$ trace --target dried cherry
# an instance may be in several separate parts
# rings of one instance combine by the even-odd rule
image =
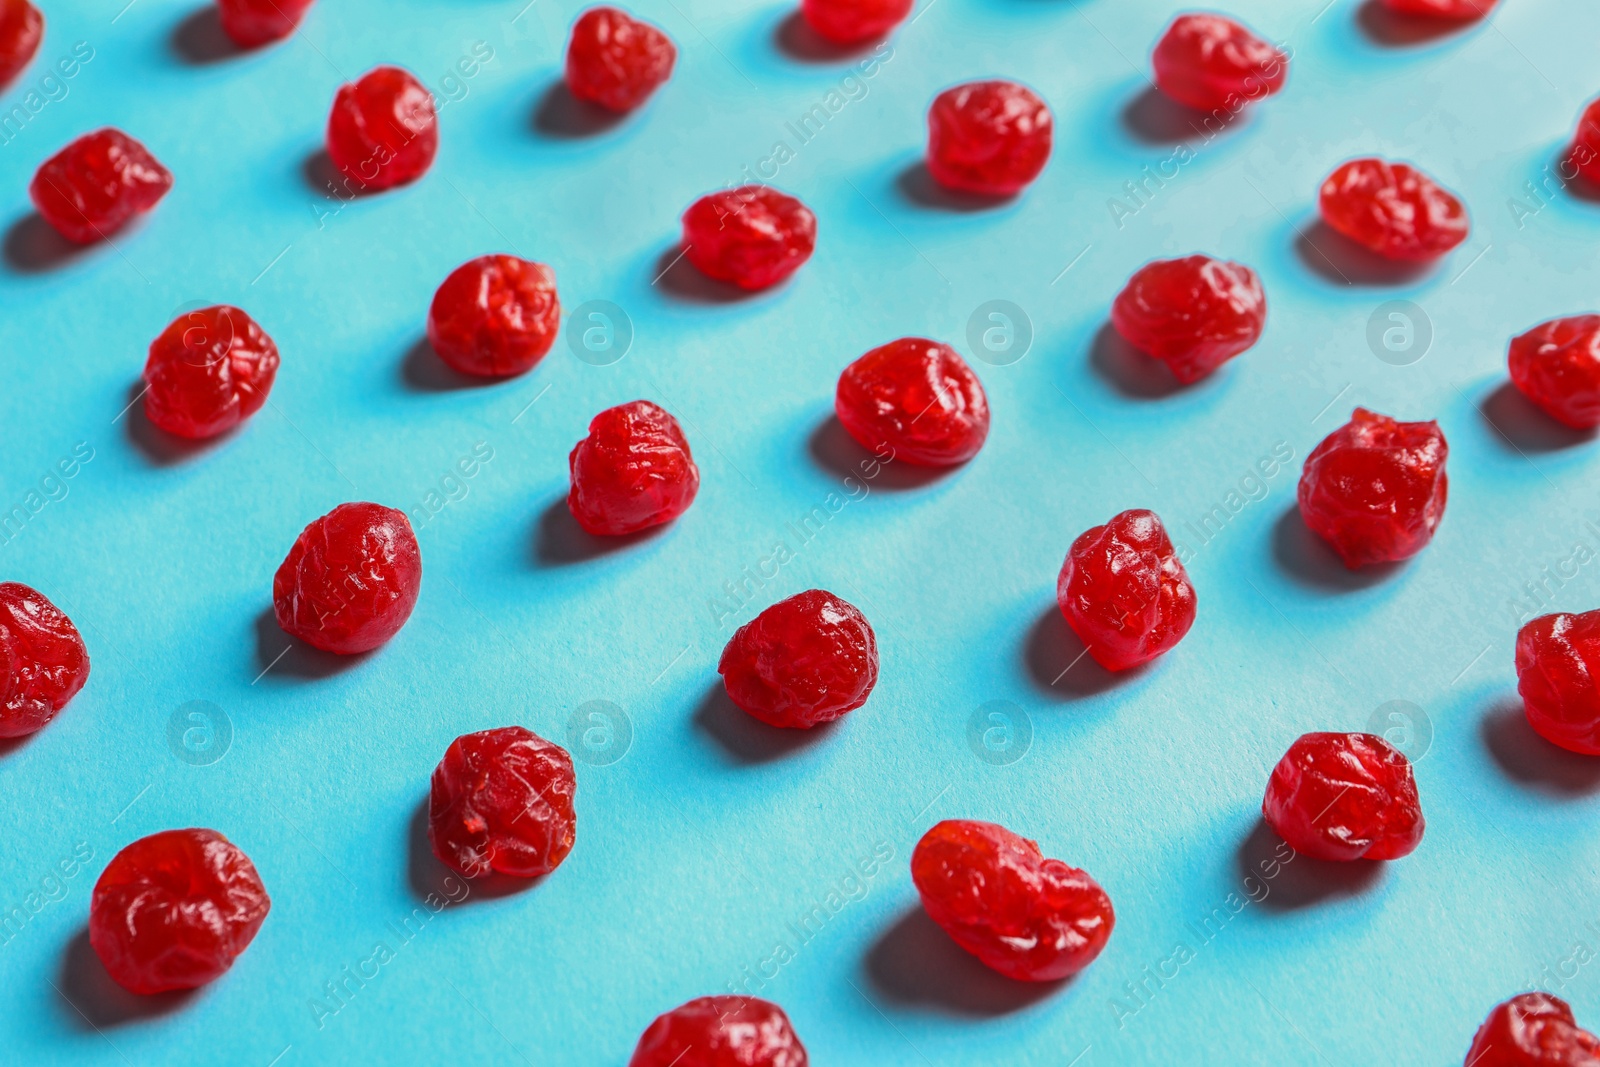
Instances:
[[[1411,853],[1422,840],[1425,824],[1410,761],[1381,737],[1364,733],[1312,732],[1299,737],[1273,769],[1263,801],[1263,818],[1296,852],[1318,859],[1336,861],[1397,859]]]
[[[1576,614],[1563,613],[1543,615],[1526,623],[1518,633],[1515,651],[1515,667],[1526,716],[1536,733],[1562,748],[1587,755],[1600,755],[1600,619],[1600,609]]]
[[[867,352],[844,369],[836,386],[835,411],[840,423],[853,439],[869,450],[920,466],[948,466],[968,462],[982,448],[990,428],[990,413],[984,388],[968,364],[949,345],[922,338],[901,338]]]
[[[289,36],[294,32],[314,0],[217,0],[221,25],[225,33],[241,48],[254,48]]]
[[[750,185],[706,195],[696,202],[682,215],[684,257],[707,277],[751,291],[767,288],[785,279],[809,259],[815,248],[817,225],[814,214],[799,200],[764,185]]]
[[[1319,204],[1321,216],[1330,228],[1381,256],[1392,260],[1417,262],[1435,259],[1459,245],[1470,233],[1467,213],[1459,198],[1407,163],[1360,157],[1342,164],[1321,185]]]
[[[615,7],[603,6],[586,10],[574,25],[566,59],[566,83],[573,96],[616,112],[634,110],[670,78],[676,58],[676,46],[662,30]]]
[[[1053,118],[1047,105],[1034,91],[1019,83],[1002,80],[966,83],[946,90],[936,97],[928,113],[929,132],[926,163],[931,176],[942,186],[954,191],[981,196],[1002,197],[1017,194],[1039,176],[1051,155],[1053,140]]]
[[[430,167],[438,150],[439,136],[435,103],[431,93],[410,73],[394,66],[380,66],[338,89],[329,119],[326,140],[330,161],[357,189],[382,190],[419,179]]]
[[[306,526],[273,578],[273,599],[276,619],[285,632],[323,650],[339,654],[356,654],[374,649],[394,636],[410,617],[420,591],[422,570],[419,545],[405,513],[370,502],[344,503]]]
[[[1600,1038],[1578,1026],[1571,1008],[1564,1000],[1547,993],[1529,991],[1496,1006],[1476,1033],[1464,1063],[1466,1067],[1600,1067]]]
[[[1587,314],[1555,319],[1539,325],[1512,340],[1509,350],[1508,362],[1511,380],[1527,399],[1556,420],[1574,429],[1585,430],[1600,426],[1600,314]]]
[[[1223,363],[1253,346],[1261,335],[1266,320],[1266,298],[1256,274],[1246,266],[1201,255],[1191,255],[1183,258],[1152,261],[1136,271],[1112,305],[1111,322],[1119,334],[1137,349],[1164,362],[1179,381],[1187,385],[1211,373]]]
[[[0,685],[0,738],[14,738],[31,734],[50,722],[83,687],[90,672],[90,660],[82,637],[72,621],[41,593],[20,582],[0,582],[0,661],[5,673]]]
[[[574,446],[569,456],[570,484],[568,508],[580,526],[590,534],[611,536],[629,534],[672,521],[688,509],[698,492],[700,474],[676,418],[649,401],[639,400],[604,410],[591,421],[588,435]]]
[[[566,750],[520,726],[508,726],[456,737],[432,775],[428,832],[434,853],[442,862],[470,879],[498,873],[527,878],[543,876],[558,867],[574,847],[576,822],[573,803],[576,782],[571,758]]]
[[[814,588],[770,606],[737,631],[724,649],[718,668],[732,702],[757,719],[776,727],[807,728],[834,720],[864,705],[878,678],[879,660],[875,634],[858,608],[830,593]]]
[[[1151,58],[1156,86],[1171,99],[1196,110],[1239,112],[1245,105],[1281,90],[1287,80],[1289,56],[1236,21],[1211,13],[1191,13],[1178,16],[1158,41]]]
[[[781,1007],[769,1001],[749,996],[718,995],[694,999],[658,1017],[642,1034],[628,1067],[808,1067],[808,1054]]]
[[[42,14],[29,0],[0,0],[0,89],[15,78],[36,54],[43,37],[44,21]]]
[[[152,342],[144,372],[147,389],[144,396],[145,413],[152,423],[171,434],[192,439],[208,438],[229,430],[254,414],[265,404],[281,359],[276,344],[247,313],[235,307],[219,305],[181,314]]]
[[[464,374],[488,377],[516,375],[530,370],[548,353],[559,331],[561,312],[553,271],[545,265],[502,254],[480,256],[456,268],[437,289],[426,321],[429,344],[446,364]]]
[[[1134,509],[1117,514],[1107,523],[1087,530],[1072,543],[1058,578],[1057,601],[1064,618],[1095,660],[1108,670],[1119,671],[1141,664],[1172,649],[1187,633],[1196,617],[1196,593],[1164,527],[1153,511]]]
[[[88,244],[108,237],[137,216],[152,209],[173,185],[173,175],[140,143],[115,128],[105,128],[79,137],[40,166],[29,187],[30,196],[41,216],[62,236],[75,243]]]

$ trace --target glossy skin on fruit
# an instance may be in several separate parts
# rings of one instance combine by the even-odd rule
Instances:
[[[842,425],[854,440],[872,452],[916,465],[940,467],[965,463],[981,450],[990,428],[990,413],[984,388],[967,363],[950,346],[924,338],[903,338],[871,350],[845,368],[836,388],[835,411]]]
[[[690,507],[699,489],[699,472],[677,420],[656,404],[639,400],[605,410],[591,420],[588,436],[578,442],[569,455],[570,488],[568,508],[581,527],[590,534],[608,536],[628,534],[673,521]]]
[[[1305,525],[1329,543],[1348,567],[1403,560],[1417,554],[1429,543],[1443,515],[1448,496],[1447,443],[1436,422],[1403,422],[1357,407],[1350,422],[1327,436],[1307,457],[1298,486],[1299,508]]]
[[[153,208],[173,185],[173,175],[138,142],[114,128],[105,128],[78,138],[42,164],[29,186],[30,197],[42,217],[67,240],[87,245],[110,235],[137,216]]]
[[[1539,735],[1564,749],[1587,755],[1600,755],[1600,619],[1600,609],[1576,614],[1560,613],[1541,616],[1526,623],[1518,633],[1514,656],[1519,688],[1528,722]]]
[[[1152,54],[1153,77],[1158,88],[1174,101],[1197,110],[1236,113],[1245,106],[1280,91],[1287,80],[1289,56],[1236,21],[1215,14],[1193,13],[1178,16],[1161,37]]]
[[[27,0],[0,0],[0,89],[4,87],[22,71],[36,54],[44,33],[44,20],[40,11]]]
[[[1137,270],[1112,305],[1111,321],[1118,333],[1134,347],[1164,362],[1180,382],[1189,384],[1213,372],[1221,364],[1253,346],[1261,335],[1266,319],[1266,301],[1258,277],[1247,266],[1193,254],[1183,258],[1153,261]]]
[[[755,997],[723,995],[696,998],[658,1017],[644,1032],[629,1062],[629,1067],[809,1067],[808,1055],[785,1013],[775,1004]]]
[[[1498,0],[1380,0],[1386,7],[1400,14],[1451,20],[1466,20],[1480,18],[1494,8]]]
[[[1600,184],[1600,99],[1596,99],[1585,106],[1578,122],[1571,147],[1563,163],[1591,183]]]
[[[247,313],[235,307],[220,305],[181,314],[151,344],[144,374],[147,389],[143,400],[148,420],[167,432],[189,439],[209,438],[233,428],[258,411],[267,400],[280,360],[276,344]]]
[[[766,186],[752,185],[710,194],[695,202],[682,216],[684,257],[706,276],[751,291],[771,287],[789,276],[810,257],[815,247],[817,228],[815,215],[798,200]]]
[[[878,678],[879,660],[874,631],[862,613],[849,603],[823,590],[809,590],[772,605],[737,631],[724,649],[718,668],[732,702],[758,720],[776,727],[807,728],[834,720],[864,705]]]
[[[252,48],[287,37],[294,31],[314,0],[217,0],[221,25],[226,35],[242,48]]]
[[[936,97],[928,113],[929,132],[926,162],[931,177],[946,189],[979,196],[1002,197],[1015,195],[1037,178],[1050,158],[1053,140],[1053,117],[1043,100],[1028,87],[1008,80],[970,82],[945,90]]]
[[[358,189],[377,191],[414,181],[430,168],[440,142],[433,96],[412,74],[398,67],[382,66],[339,88],[327,126],[327,150],[333,165]]]
[[[51,721],[82,688],[89,676],[90,660],[84,643],[73,622],[42,594],[19,582],[0,583],[0,665],[5,671],[0,686],[0,739],[30,735]]]
[[[1425,826],[1410,761],[1380,737],[1364,733],[1313,732],[1299,737],[1272,771],[1263,802],[1264,819],[1297,853],[1329,861],[1387,860],[1405,857],[1420,844]]]
[[[1556,420],[1574,429],[1585,430],[1600,426],[1600,314],[1586,314],[1552,320],[1541,324],[1514,339],[1510,344],[1508,362],[1511,379],[1519,391],[1531,402]]]
[[[822,37],[836,44],[850,46],[881,38],[906,18],[914,7],[914,0],[802,0],[801,11],[806,23]]]
[[[219,833],[206,829],[168,830],[139,839],[118,852],[98,879],[90,903],[89,933],[91,945],[112,978],[129,991],[144,995],[198,987],[223,975],[256,936],[272,904],[251,859]]]
[[[276,619],[285,632],[323,650],[339,654],[368,652],[392,638],[408,620],[419,596],[422,572],[420,549],[405,513],[370,502],[343,503],[306,527],[275,574],[273,596]]]
[[[1064,618],[1098,664],[1112,671],[1125,670],[1154,658],[1173,648],[1190,629],[1196,616],[1197,595],[1162,523],[1152,511],[1136,509],[1119,513],[1106,524],[1086,530],[1072,544],[1058,578],[1057,599]]]
[[[1088,873],[1042,855],[1037,844],[997,824],[970,820],[945,820],[932,827],[915,846],[911,861],[912,876],[926,912],[959,946],[999,973],[1019,981],[1056,981],[1081,971],[1100,954],[1112,932],[1116,920],[1109,896]]]
[[[561,747],[517,725],[464,735],[453,740],[432,776],[428,836],[437,859],[470,879],[497,873],[526,878],[539,877],[555,870],[571,851],[575,842],[574,773],[571,756]]]
[[[1319,204],[1321,216],[1329,227],[1386,259],[1409,262],[1423,262],[1442,256],[1465,240],[1470,230],[1466,210],[1458,198],[1409,164],[1362,157],[1342,164],[1322,183]]]
[[[617,8],[603,6],[586,10],[574,25],[566,59],[566,80],[569,91],[577,98],[616,112],[628,112],[640,106],[671,76],[677,53],[672,40],[660,29]]]
[[[455,269],[437,289],[427,319],[427,337],[434,351],[452,368],[469,376],[500,377],[524,373],[536,365],[549,351],[559,331],[561,312],[553,271],[548,266],[497,253],[476,258]]]
[[[1464,1061],[1465,1067],[1600,1067],[1600,1038],[1578,1026],[1570,1006],[1558,997],[1540,992],[1530,992],[1518,995],[1495,1007],[1477,1032]]]

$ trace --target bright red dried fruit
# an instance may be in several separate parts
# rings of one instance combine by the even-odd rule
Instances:
[[[1195,110],[1238,112],[1246,105],[1282,90],[1288,75],[1289,56],[1238,22],[1209,12],[1178,15],[1157,44],[1151,56],[1155,83],[1160,90],[1174,100]]]
[[[327,127],[327,152],[332,163],[351,182],[363,190],[383,190],[418,179],[429,169],[437,152],[439,137],[435,105],[431,94],[411,73],[393,66],[380,66],[338,90]]]
[[[1600,426],[1600,314],[1587,314],[1550,320],[1511,340],[1508,359],[1510,376],[1517,389],[1532,403],[1561,423],[1575,429],[1585,430]]]
[[[836,44],[847,46],[860,44],[881,38],[906,18],[914,7],[914,0],[802,0],[801,11],[806,22],[822,37]]]
[[[969,461],[983,446],[990,427],[990,413],[984,388],[967,363],[950,346],[924,338],[902,338],[867,352],[842,371],[836,390],[835,411],[843,427],[859,444],[881,455],[923,466],[949,466]]]
[[[1392,11],[1406,15],[1453,20],[1475,19],[1487,15],[1499,0],[1379,0]]]
[[[808,1067],[808,1055],[785,1013],[774,1003],[755,997],[725,995],[696,998],[656,1018],[642,1035],[628,1067]]]
[[[649,401],[639,400],[605,410],[594,417],[589,426],[589,434],[575,445],[569,456],[570,485],[568,508],[583,530],[596,535],[625,535],[672,521],[688,509],[698,492],[700,475],[676,418]]]
[[[1272,771],[1264,797],[1263,814],[1267,823],[1298,853],[1318,859],[1336,861],[1397,859],[1409,854],[1420,844],[1425,826],[1410,761],[1381,737],[1364,733],[1313,732],[1298,738]]]
[[[50,722],[81,689],[89,676],[90,662],[84,642],[72,621],[41,593],[19,582],[0,583],[0,665],[5,671],[0,686],[0,738],[14,738],[31,734]]]
[[[1515,996],[1495,1007],[1478,1030],[1464,1062],[1465,1067],[1600,1067],[1600,1038],[1578,1026],[1570,1006],[1562,999],[1543,992],[1530,992]]]
[[[244,852],[216,831],[205,829],[166,830],[134,841],[117,853],[102,873],[92,893],[89,923],[90,943],[112,978],[129,991],[143,995],[194,988],[221,977],[254,939],[272,904],[255,866]]]
[[[173,185],[173,176],[143,145],[116,129],[105,128],[78,138],[41,165],[30,185],[29,194],[41,216],[66,239],[83,245],[108,237],[136,216],[152,209]]]
[[[586,10],[574,25],[566,59],[566,83],[573,96],[616,112],[628,112],[643,104],[656,89],[670,78],[677,53],[672,40],[661,30],[615,7],[603,6]]]
[[[553,271],[548,266],[503,254],[479,256],[455,269],[436,291],[427,320],[427,337],[434,351],[451,367],[464,374],[493,377],[521,374],[531,369],[549,352],[559,330],[561,313]]]
[[[1319,206],[1322,217],[1329,227],[1379,255],[1392,260],[1417,262],[1435,259],[1459,245],[1469,234],[1469,221],[1464,207],[1457,197],[1409,164],[1362,157],[1342,164],[1321,185]]]
[[[273,597],[276,619],[285,632],[323,650],[339,654],[356,654],[374,649],[394,636],[410,617],[420,591],[422,570],[419,545],[405,513],[370,502],[344,503],[306,526],[274,576]]]
[[[1543,615],[1526,623],[1518,633],[1514,656],[1519,690],[1529,724],[1541,737],[1565,749],[1587,755],[1600,755],[1600,619],[1600,609],[1577,614],[1564,613]]]
[[[280,360],[276,344],[247,313],[235,307],[220,305],[188,312],[177,317],[151,344],[144,375],[147,386],[144,399],[145,413],[152,423],[170,433],[189,439],[209,438],[233,428],[259,410],[267,400]]]
[[[41,12],[27,0],[0,0],[0,88],[4,86],[17,76],[35,56],[43,36],[44,22]]]
[[[1600,183],[1600,98],[1588,103],[1580,116],[1571,146],[1563,163],[1563,170],[1570,168],[1591,183]]]
[[[574,847],[576,822],[573,803],[576,782],[571,758],[565,749],[518,725],[463,735],[452,742],[432,775],[429,816],[429,838],[439,860],[470,879],[497,873],[526,878],[543,876],[558,867]]]
[[[1091,876],[1057,859],[1045,859],[1036,843],[994,823],[969,820],[945,820],[932,827],[916,845],[911,860],[912,876],[927,915],[961,947],[996,972],[1020,981],[1055,981],[1081,971],[1100,954],[1112,932],[1116,920],[1109,896]]]
[[[815,216],[800,200],[763,185],[751,185],[706,195],[692,205],[682,217],[684,255],[694,267],[709,277],[748,290],[764,289],[784,280],[810,258],[815,246],[817,227]]]
[[[1180,382],[1189,384],[1215,371],[1221,364],[1253,346],[1262,334],[1266,316],[1265,296],[1256,274],[1246,266],[1201,255],[1193,255],[1182,258],[1152,261],[1136,271],[1112,305],[1111,321],[1118,333],[1134,347],[1164,362]]]
[[[983,196],[999,197],[1015,195],[1038,177],[1050,157],[1053,139],[1053,117],[1043,100],[1028,87],[1011,81],[995,80],[961,84],[938,94],[928,113],[929,135],[926,162],[930,175],[941,185],[954,191]]]
[[[1088,529],[1073,542],[1058,577],[1057,600],[1065,620],[1096,661],[1108,670],[1121,671],[1145,662],[1170,650],[1187,634],[1196,616],[1196,593],[1160,519],[1151,511],[1137,509],[1121,512],[1104,525]]]
[[[217,0],[221,25],[226,35],[242,48],[252,48],[287,37],[293,33],[314,0]]]
[[[1298,486],[1298,504],[1305,525],[1328,542],[1349,568],[1410,558],[1427,546],[1443,516],[1448,496],[1447,443],[1437,422],[1402,422],[1358,407],[1349,423],[1328,435],[1307,457]]]
[[[834,720],[864,705],[878,679],[879,659],[875,635],[864,615],[850,603],[823,590],[809,590],[774,604],[737,631],[724,649],[718,668],[732,702],[755,718],[775,727],[806,728]]]

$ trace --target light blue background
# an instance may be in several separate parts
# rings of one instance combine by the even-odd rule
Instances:
[[[48,730],[0,752],[0,906],[30,915],[0,949],[0,1060],[27,1064],[623,1063],[651,1017],[764,968],[799,917],[836,890],[846,902],[756,991],[785,1005],[818,1064],[1456,1064],[1491,1005],[1538,982],[1600,1026],[1599,765],[1544,746],[1518,720],[1511,652],[1525,585],[1567,567],[1545,596],[1567,611],[1596,606],[1600,566],[1567,564],[1578,542],[1600,551],[1595,443],[1554,430],[1503,389],[1506,339],[1544,318],[1593,309],[1600,202],[1572,191],[1531,196],[1591,93],[1600,10],[1508,0],[1489,22],[1408,44],[1354,0],[1237,0],[1232,11],[1295,53],[1288,89],[1206,143],[1147,92],[1145,56],[1174,10],[1152,0],[932,0],[870,78],[845,82],[852,60],[795,55],[784,4],[644,0],[681,48],[676,76],[641,113],[600,131],[576,130],[553,85],[577,3],[545,0],[319,0],[296,38],[252,55],[217,54],[214,25],[193,0],[54,1],[39,59],[0,101],[8,109],[80,40],[94,56],[0,151],[3,507],[24,499],[80,441],[95,457],[0,550],[0,576],[36,585],[73,616],[94,657],[89,686]],[[514,721],[563,742],[575,708],[594,699],[625,708],[633,737],[620,761],[578,764],[578,847],[557,873],[520,893],[490,886],[432,916],[423,899],[445,883],[417,831],[429,773],[454,735]],[[968,317],[992,298],[1022,306],[1036,335],[1025,359],[1004,367],[975,361],[995,414],[988,446],[966,467],[932,479],[890,466],[743,604],[712,606],[863,458],[827,423],[837,372],[868,347],[910,333],[967,343]],[[1000,820],[1098,878],[1116,901],[1118,928],[1098,962],[1063,988],[1020,988],[985,972],[918,917],[906,859],[928,824],[960,816]],[[109,986],[82,937],[93,880],[116,850],[145,833],[190,824],[222,829],[255,859],[275,902],[259,937],[224,979],[194,995],[141,1003]],[[1359,872],[1290,865],[1234,915],[1244,878],[1275,846],[1257,817],[1268,769],[1301,731],[1360,728],[1390,699],[1425,708],[1434,740],[1417,765],[1428,835],[1412,858]],[[338,665],[288,644],[268,614],[272,573],[303,524],[350,498],[415,509],[480,441],[494,456],[420,532],[425,587],[410,625],[377,654]],[[1359,402],[1404,418],[1438,418],[1452,446],[1450,507],[1433,546],[1405,567],[1349,578],[1297,525],[1292,489],[1303,456]],[[565,307],[607,299],[627,310],[636,338],[620,363],[591,366],[561,343],[535,372],[500,385],[457,387],[418,346],[431,291],[462,260],[507,250],[553,265]],[[819,585],[861,605],[879,633],[883,676],[867,707],[815,737],[774,736],[718,700],[715,662],[731,630],[769,602]],[[1054,576],[1074,535],[1128,506],[1154,507],[1186,546],[1201,612],[1184,644],[1151,669],[1113,680],[1079,653],[1054,611]],[[1202,249],[1259,270],[1272,308],[1261,343],[1207,382],[1177,392],[1099,336],[1111,297],[1144,260]],[[174,450],[130,410],[148,342],[181,307],[225,301],[248,308],[283,349],[271,405],[238,434],[199,450]],[[562,517],[567,452],[599,409],[643,396],[682,418],[704,475],[699,500],[666,532],[597,554]],[[971,212],[930,197],[917,171],[927,102],[947,84],[1001,74],[1036,86],[1057,115],[1056,155],[1041,180],[1016,202]],[[1474,234],[1432,272],[1383,279],[1311,225],[1318,181],[1342,159],[1370,152],[1417,161],[1471,206]],[[821,237],[812,262],[780,290],[731,301],[670,262],[681,209],[769,157],[780,138],[795,152],[773,180],[817,211]],[[438,162],[417,185],[337,207],[314,184],[326,110],[338,83],[389,61],[412,69],[446,99]],[[30,219],[25,186],[37,165],[74,136],[109,123],[143,140],[177,175],[167,200],[110,246],[68,255]],[[1431,350],[1412,366],[1381,362],[1366,342],[1369,316],[1387,299],[1413,300],[1432,324]],[[233,735],[219,763],[191,766],[167,740],[175,709],[201,699],[223,710]],[[1009,766],[977,759],[967,726],[976,709],[998,699],[1026,715],[1031,747]],[[1188,136],[1195,158],[1119,227],[1108,203]],[[339,1002],[325,991],[418,908],[431,919]],[[1185,530],[1242,485],[1256,495],[1206,544]],[[846,105],[804,146],[785,127],[837,88]],[[494,55],[470,81],[443,81],[479,41]],[[1295,458],[1262,484],[1247,475],[1278,446]],[[69,878],[51,877],[77,847],[93,856]],[[893,859],[849,881],[877,849]]]

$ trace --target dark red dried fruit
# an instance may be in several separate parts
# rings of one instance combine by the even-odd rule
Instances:
[[[1264,293],[1255,272],[1244,266],[1198,254],[1181,258],[1153,261],[1137,270],[1112,305],[1111,321],[1118,333],[1134,347],[1164,362],[1180,382],[1189,384],[1215,371],[1221,364],[1253,346],[1264,328],[1266,309]]]
[[[1551,614],[1532,619],[1520,629],[1516,642],[1515,661],[1519,691],[1529,723],[1540,736],[1565,749],[1587,755],[1600,755],[1600,619],[1600,609],[1577,614]]]
[[[0,738],[14,738],[31,734],[50,722],[81,689],[89,676],[90,660],[84,643],[73,622],[42,594],[19,582],[0,583],[0,666],[5,670],[0,685]]]
[[[94,887],[90,906],[89,933],[91,945],[112,978],[129,991],[144,995],[194,988],[220,977],[250,944],[270,910],[271,901],[252,861],[220,833],[207,829],[180,829],[160,832],[131,842],[110,861]]]
[[[1379,736],[1363,733],[1313,732],[1299,737],[1272,771],[1263,802],[1264,820],[1299,854],[1334,861],[1397,859],[1411,853],[1421,841],[1425,825],[1409,760]]]
[[[1577,1026],[1573,1012],[1564,1000],[1543,992],[1530,992],[1518,995],[1495,1007],[1477,1032],[1464,1062],[1465,1067],[1600,1067],[1600,1038]]]
[[[1405,15],[1455,20],[1475,19],[1487,14],[1499,0],[1379,0],[1390,9]]]
[[[699,488],[699,472],[677,420],[658,405],[639,400],[605,410],[591,420],[588,436],[576,443],[569,456],[571,486],[568,498],[569,510],[583,529],[596,536],[629,534],[677,519],[692,503]]]
[[[1053,136],[1053,117],[1043,100],[1028,87],[1011,81],[995,80],[966,83],[944,91],[933,101],[928,114],[929,135],[926,162],[930,175],[941,185],[957,192],[996,197],[1015,195],[1039,176],[1051,155]]]
[[[144,373],[147,388],[144,399],[146,415],[153,424],[170,433],[190,439],[209,438],[233,428],[259,410],[266,401],[280,362],[276,344],[247,313],[235,307],[220,305],[183,313],[152,342]]]
[[[1600,98],[1587,104],[1580,117],[1571,146],[1564,163],[1591,183],[1600,183]]]
[[[1322,217],[1329,227],[1379,255],[1392,260],[1420,262],[1437,258],[1459,245],[1469,234],[1469,221],[1464,207],[1457,197],[1409,164],[1362,157],[1342,164],[1321,185],[1319,206]]]
[[[428,170],[436,155],[439,139],[435,105],[431,93],[410,73],[394,66],[380,66],[338,90],[327,127],[327,151],[334,166],[360,190],[383,190],[418,179]]]
[[[665,32],[614,7],[603,6],[586,10],[574,25],[566,59],[566,81],[572,96],[621,113],[640,106],[656,89],[670,78],[676,58],[676,48]]]
[[[83,245],[109,237],[136,216],[152,209],[173,185],[173,175],[138,142],[114,128],[104,128],[76,139],[40,166],[29,187],[30,196],[41,216],[66,239]]]
[[[1508,360],[1510,376],[1517,389],[1531,402],[1558,421],[1575,429],[1585,430],[1600,426],[1600,314],[1587,314],[1550,320],[1511,340]]]
[[[1447,443],[1436,422],[1403,422],[1357,407],[1350,422],[1327,436],[1307,457],[1298,486],[1299,508],[1305,525],[1328,542],[1349,568],[1407,559],[1427,546],[1443,516],[1448,494]]]
[[[293,33],[314,0],[217,0],[221,25],[226,35],[242,48],[252,48],[287,37]]]
[[[410,617],[420,591],[422,570],[419,545],[405,513],[370,502],[343,503],[306,527],[275,574],[273,586],[274,611],[280,628],[317,648],[341,655],[371,651],[394,636]]]
[[[1067,623],[1099,665],[1115,672],[1136,666],[1170,650],[1187,634],[1196,616],[1196,593],[1160,519],[1151,511],[1139,509],[1121,512],[1106,524],[1086,530],[1072,544],[1058,578],[1057,602]]]
[[[806,22],[822,37],[833,43],[846,46],[860,44],[881,38],[906,18],[914,7],[914,0],[802,0],[801,11]]]
[[[911,859],[912,876],[928,916],[965,950],[996,972],[1021,981],[1056,981],[1083,970],[1100,954],[1112,932],[1116,920],[1109,896],[1088,873],[1042,855],[1038,845],[997,824],[970,820],[945,820],[932,827],[918,842]]]
[[[949,466],[969,461],[983,446],[990,427],[990,414],[984,387],[966,362],[948,345],[922,338],[903,338],[871,350],[846,367],[838,381],[834,408],[842,425],[854,440],[878,454],[922,466]]]
[[[814,214],[797,199],[766,186],[752,185],[705,195],[682,215],[684,255],[694,267],[709,277],[748,290],[764,289],[784,280],[810,258],[815,246],[817,226]]]
[[[1236,113],[1246,105],[1282,90],[1287,78],[1289,56],[1236,21],[1215,14],[1194,13],[1177,16],[1157,44],[1151,56],[1156,86],[1171,99],[1196,110]]]
[[[43,36],[44,22],[42,13],[27,0],[0,0],[0,88],[4,86],[17,76],[35,55]]]
[[[874,632],[863,614],[849,603],[823,590],[809,590],[774,604],[737,631],[724,649],[718,668],[732,702],[757,719],[775,727],[806,728],[834,720],[864,705],[878,679],[879,657]]]
[[[544,876],[560,865],[575,843],[574,770],[568,751],[518,725],[466,734],[453,740],[432,776],[428,833],[435,855],[445,864],[470,879],[497,873],[526,878]]]
[[[549,352],[559,330],[561,313],[553,271],[547,266],[508,255],[500,254],[478,257],[456,268],[439,287],[430,306],[426,333],[433,350],[451,367],[464,374],[493,377],[521,374],[531,369]]]
[[[643,1033],[628,1067],[808,1067],[808,1055],[785,1013],[776,1004],[754,997],[725,995],[696,998],[658,1017]]]

